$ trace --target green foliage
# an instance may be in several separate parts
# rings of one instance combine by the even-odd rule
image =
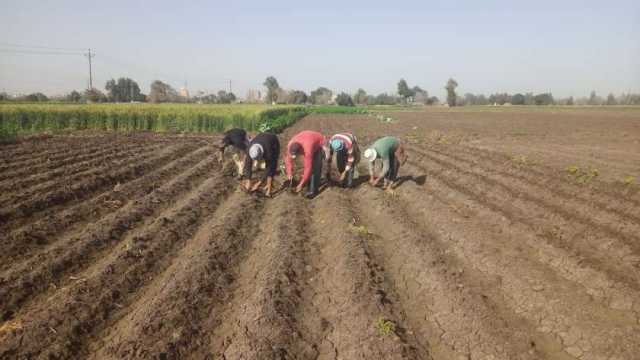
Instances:
[[[233,127],[239,127],[252,131],[259,130],[278,132],[308,114],[306,107],[279,106],[275,107],[260,105],[202,105],[180,104],[121,104],[61,105],[21,104],[21,105],[0,105],[0,130],[2,139],[10,139],[18,135],[25,135],[53,131],[85,130],[114,131],[190,132],[199,133],[220,132]]]
[[[445,88],[447,92],[447,102],[450,107],[452,107],[456,106],[457,95],[455,90],[458,86],[458,84],[454,79],[450,78],[447,83],[445,87]]]
[[[116,102],[120,102],[143,101],[143,95],[142,95],[138,84],[133,80],[129,78],[119,78],[117,81],[113,79],[106,82],[105,89],[107,92],[109,101]]]
[[[598,177],[600,174],[599,170],[591,166],[586,166],[582,167],[580,166],[574,165],[567,168],[567,172],[568,176],[578,183],[581,184],[585,184]]]
[[[267,89],[267,91],[266,100],[268,104],[274,103],[279,100],[282,100],[277,98],[277,93],[280,88],[279,84],[276,78],[272,76],[268,76],[263,84]]]
[[[395,333],[396,329],[396,327],[395,323],[389,320],[383,319],[385,318],[380,318],[376,323],[376,327],[381,336],[387,336]]]
[[[353,100],[350,95],[343,92],[339,94],[338,94],[336,98],[336,101],[337,105],[341,106],[345,106],[352,107],[354,106]]]
[[[308,108],[310,113],[323,114],[367,114],[368,110],[364,108],[359,107],[345,106],[316,106]]]
[[[325,87],[320,87],[310,93],[309,99],[312,104],[322,105],[326,105],[330,102],[333,95],[333,92],[329,89]]]

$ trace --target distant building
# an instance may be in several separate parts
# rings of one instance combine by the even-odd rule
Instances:
[[[188,98],[189,98],[189,94],[188,90],[185,85],[184,87],[181,87],[179,92],[181,97]]]

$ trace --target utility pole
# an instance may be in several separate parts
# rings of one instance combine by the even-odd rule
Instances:
[[[92,64],[91,60],[94,56],[95,58],[95,53],[92,53],[90,48],[87,53],[84,55],[88,58],[89,68],[89,88],[90,90],[93,89],[92,82]]]
[[[232,81],[233,80],[229,79],[229,93],[232,93]]]

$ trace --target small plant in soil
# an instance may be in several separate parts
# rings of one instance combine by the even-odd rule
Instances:
[[[512,165],[518,168],[521,168],[529,166],[535,165],[535,162],[524,155],[515,155],[510,158]]]
[[[636,177],[632,176],[627,176],[629,177],[625,178],[624,183],[625,185],[631,187],[629,186],[634,186],[637,182]]]
[[[372,235],[372,234],[366,226],[362,225],[359,226],[355,225],[351,225],[351,230],[358,235],[362,237],[366,237]]]
[[[396,327],[395,323],[389,320],[383,319],[385,318],[380,318],[376,323],[376,327],[380,335],[385,336],[391,335],[391,334],[395,333]]]
[[[577,165],[573,165],[567,168],[567,175],[571,178],[576,182],[580,184],[584,184],[588,183],[599,176],[600,174],[599,170],[591,166],[584,166],[582,167]]]

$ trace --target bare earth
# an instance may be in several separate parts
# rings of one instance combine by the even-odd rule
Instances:
[[[52,137],[0,147],[0,359],[122,359],[135,358],[186,359],[637,359],[640,348],[640,128],[639,111],[561,111],[450,112],[440,111],[390,113],[392,123],[379,122],[374,116],[313,115],[303,120],[281,136],[283,143],[301,129],[315,129],[327,134],[351,129],[363,145],[382,135],[397,135],[407,144],[410,160],[400,171],[401,183],[393,194],[367,186],[364,166],[356,189],[326,188],[312,201],[280,190],[271,200],[241,192],[228,163],[223,171],[213,155],[217,137],[144,134]]]

